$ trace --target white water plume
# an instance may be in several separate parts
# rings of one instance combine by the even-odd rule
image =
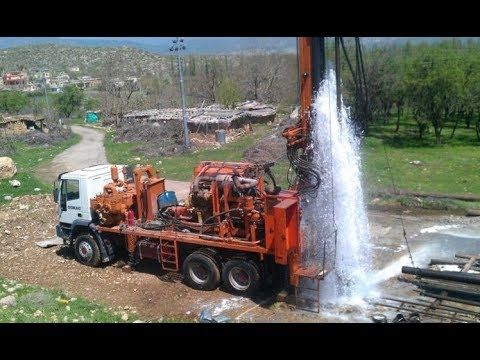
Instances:
[[[338,116],[336,105],[336,84],[334,71],[329,69],[326,80],[322,84],[313,105],[313,116],[312,120],[314,151],[314,162],[320,172],[322,182],[315,198],[305,200],[302,222],[302,229],[306,240],[303,252],[305,262],[323,264],[328,272],[321,284],[320,291],[321,302],[350,302],[371,294],[374,290],[369,278],[372,270],[372,260],[368,219],[364,202],[361,181],[359,146],[359,139],[355,136],[354,127],[343,102]],[[338,234],[335,238],[335,228]]]

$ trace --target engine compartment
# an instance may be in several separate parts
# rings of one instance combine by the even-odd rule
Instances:
[[[125,181],[119,180],[117,166],[112,166],[112,182],[104,186],[103,192],[91,200],[91,209],[95,212],[100,225],[110,227],[122,225],[135,226],[150,230],[170,230],[223,238],[232,238],[257,243],[265,240],[265,209],[267,196],[278,194],[281,190],[277,185],[270,169],[273,164],[263,165],[248,163],[204,161],[195,167],[189,195],[182,204],[178,202],[174,192],[165,190],[165,182],[151,166],[137,166],[133,172],[133,180],[124,175]],[[265,181],[265,175],[270,179]]]

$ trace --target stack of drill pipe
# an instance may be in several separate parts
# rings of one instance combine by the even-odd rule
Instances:
[[[467,264],[469,260],[464,260],[460,259],[456,260],[436,259],[431,259],[429,266],[430,265],[456,265],[463,266]],[[478,265],[473,265],[469,270],[480,271],[480,266]],[[478,263],[479,262],[475,263],[478,264]]]
[[[421,277],[437,279],[441,279],[451,281],[471,284],[480,285],[480,275],[465,272],[447,271],[443,271],[427,269],[423,269],[411,267],[403,266],[402,269],[402,273],[409,274],[417,275]]]
[[[402,267],[402,273],[407,274],[417,275],[416,280],[410,280],[423,290],[424,295],[440,299],[459,302],[471,305],[480,306],[480,274],[469,273],[468,270],[480,270],[477,258],[461,254],[454,254],[457,259],[453,260],[432,259],[429,265],[458,265],[463,267],[462,271],[444,271],[428,269],[423,269],[411,267]]]

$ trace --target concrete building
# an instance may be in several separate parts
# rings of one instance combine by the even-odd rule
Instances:
[[[2,77],[3,81],[3,84],[7,86],[24,84],[26,83],[28,79],[27,77],[27,73],[22,71],[14,71],[10,72],[5,72]]]

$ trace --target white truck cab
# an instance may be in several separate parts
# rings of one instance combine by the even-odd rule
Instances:
[[[90,200],[103,191],[103,187],[111,181],[111,165],[95,165],[79,170],[60,174],[55,182],[53,194],[54,200],[58,205],[59,224],[57,226],[57,235],[62,238],[69,244],[75,238],[75,228],[84,228],[88,229],[92,221],[92,213],[90,207]],[[123,169],[125,165],[117,165],[119,178],[124,181]]]

